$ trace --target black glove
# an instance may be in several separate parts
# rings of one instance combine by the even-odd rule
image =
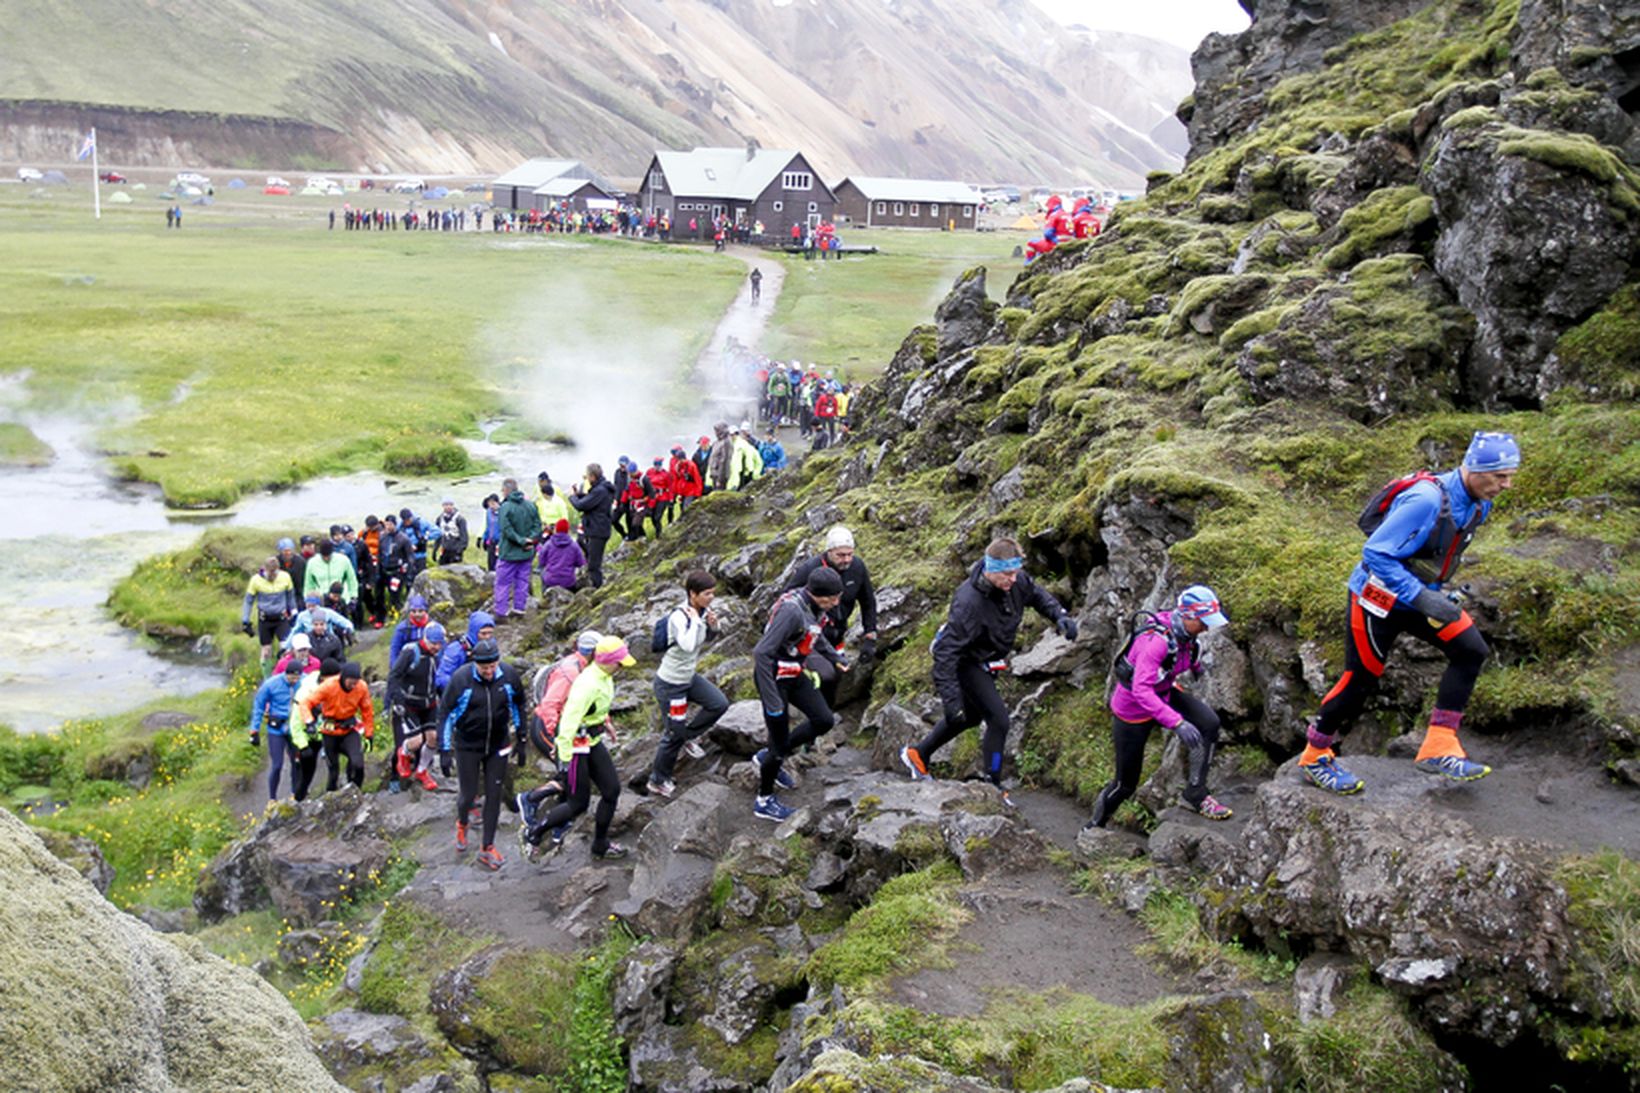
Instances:
[[[1173,731],[1180,742],[1185,748],[1193,750],[1201,746],[1202,742],[1201,732],[1194,724],[1187,720],[1183,720],[1173,727]]]
[[[868,637],[862,639],[860,646],[860,660],[865,661],[875,659],[877,651],[877,639]]]
[[[1413,602],[1413,608],[1430,619],[1444,624],[1458,621],[1462,614],[1462,608],[1446,595],[1426,588],[1421,590]]]
[[[515,752],[517,764],[520,768],[524,768],[527,764],[528,758],[528,738],[527,734],[520,732],[516,741]]]
[[[310,740],[308,744],[299,750],[299,754],[303,760],[312,760],[316,758],[319,750],[317,743]]]
[[[451,752],[447,750],[442,750],[439,755],[440,769],[444,777],[449,778],[453,773],[454,767],[453,756]]]
[[[247,620],[241,622],[241,631],[247,636],[254,636],[254,630],[251,623]]]
[[[1055,624],[1059,632],[1068,639],[1074,641],[1078,637],[1079,628],[1076,620],[1068,614],[1059,618]]]
[[[249,733],[248,742],[250,747],[257,748],[260,746],[260,730],[252,728]]]

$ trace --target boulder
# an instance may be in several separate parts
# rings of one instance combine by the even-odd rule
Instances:
[[[871,765],[873,769],[893,773],[905,771],[899,757],[901,749],[920,741],[931,727],[916,713],[892,700],[873,711],[869,711],[864,720],[864,727],[874,730],[871,748]]]
[[[759,937],[755,943],[739,949],[720,960],[713,966],[708,1011],[698,1019],[730,1046],[740,1044],[763,1024],[783,978],[774,967],[781,960],[781,954],[770,939]]]
[[[643,1027],[661,1022],[665,1019],[666,1000],[681,957],[680,948],[675,944],[650,939],[640,944],[627,955],[615,984],[613,1003],[617,1034],[630,1040]]]
[[[866,1057],[844,1047],[833,1047],[816,1056],[807,1070],[786,1088],[786,1093],[901,1093],[906,1090],[915,1090],[919,1093],[1002,1093],[999,1087],[983,1079],[955,1074],[915,1056],[879,1054]],[[1109,1093],[1110,1087],[1078,1078],[1043,1091],[1047,1093]]]
[[[48,829],[37,829],[37,834],[46,847],[56,858],[72,868],[93,885],[100,895],[106,895],[115,877],[115,870],[106,860],[99,846],[93,840]]]
[[[295,925],[306,926],[332,916],[359,885],[372,883],[393,856],[378,804],[349,786],[338,792],[274,810],[247,835],[226,847],[200,873],[193,906],[206,923],[241,913],[271,906]]]
[[[1228,898],[1205,909],[1223,936],[1256,935],[1269,943],[1347,953],[1411,996],[1426,1019],[1493,1043],[1506,1044],[1533,1026],[1539,1001],[1564,996],[1577,945],[1566,916],[1566,892],[1554,881],[1549,854],[1525,839],[1485,837],[1430,797],[1442,789],[1401,761],[1358,756],[1350,765],[1371,787],[1362,797],[1338,798],[1303,784],[1291,762],[1259,788],[1231,853],[1198,854],[1215,887]]]
[[[1192,999],[1158,1021],[1169,1033],[1168,1087],[1200,1093],[1245,1093],[1289,1088],[1278,1052],[1272,1050],[1277,1020],[1285,1020],[1263,1010],[1251,996],[1242,992],[1228,992]]]
[[[756,1087],[755,1082],[717,1073],[703,1061],[689,1040],[688,1029],[657,1023],[646,1027],[627,1045],[629,1076],[628,1089],[634,1093],[747,1093]]]
[[[422,594],[439,618],[458,617],[464,622],[467,614],[475,610],[487,609],[493,597],[493,578],[482,566],[462,564],[425,569],[415,577],[411,592]]]
[[[629,897],[614,906],[614,913],[652,936],[687,939],[708,906],[712,881],[726,842],[725,820],[730,810],[744,802],[730,787],[717,783],[699,783],[659,810],[638,838]]]
[[[218,958],[193,939],[164,937],[107,902],[85,878],[53,856],[29,828],[0,808],[0,993],[7,1001],[0,1011],[0,1088],[11,1090],[140,1090],[173,1093],[191,1090],[282,1089],[341,1092],[315,1053],[309,1032],[285,998],[257,974]]]
[[[409,1060],[427,1057],[432,1052],[425,1039],[408,1020],[400,1016],[370,1013],[350,1008],[327,1014],[318,1023],[318,1053],[338,1073],[376,1064],[402,1064]]]
[[[766,735],[761,703],[754,699],[734,703],[707,733],[707,740],[729,755],[743,757],[752,756],[765,745]]]
[[[1339,998],[1358,968],[1354,962],[1339,954],[1322,952],[1312,954],[1301,961],[1295,972],[1293,986],[1295,1011],[1300,1022],[1306,1024],[1330,1019],[1338,1012]]]
[[[942,359],[980,344],[992,326],[999,306],[988,297],[986,286],[986,271],[984,267],[976,267],[965,272],[958,277],[947,295],[936,308],[935,319],[938,355]]]

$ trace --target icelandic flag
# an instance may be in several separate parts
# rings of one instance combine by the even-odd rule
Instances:
[[[82,161],[90,156],[95,149],[95,130],[86,133],[76,157],[76,161]]]

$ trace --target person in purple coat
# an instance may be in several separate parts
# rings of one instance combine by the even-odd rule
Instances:
[[[1219,736],[1220,718],[1206,703],[1188,693],[1179,683],[1181,677],[1199,678],[1205,666],[1196,640],[1202,633],[1228,625],[1215,593],[1203,584],[1184,589],[1173,610],[1146,615],[1116,659],[1113,672],[1117,682],[1110,702],[1115,760],[1115,776],[1100,792],[1087,828],[1104,827],[1113,813],[1138,788],[1146,742],[1156,725],[1176,736],[1186,753],[1187,784],[1183,793],[1183,806],[1211,820],[1230,819],[1232,812],[1207,792],[1207,772]]]
[[[571,533],[568,520],[561,518],[555,522],[553,532],[539,547],[537,557],[543,590],[549,587],[559,587],[570,589],[575,587],[577,570],[586,565],[585,555]]]

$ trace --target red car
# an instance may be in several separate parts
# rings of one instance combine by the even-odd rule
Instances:
[[[98,176],[101,182],[113,184],[122,184],[127,182],[126,176],[114,171],[105,171]]]

